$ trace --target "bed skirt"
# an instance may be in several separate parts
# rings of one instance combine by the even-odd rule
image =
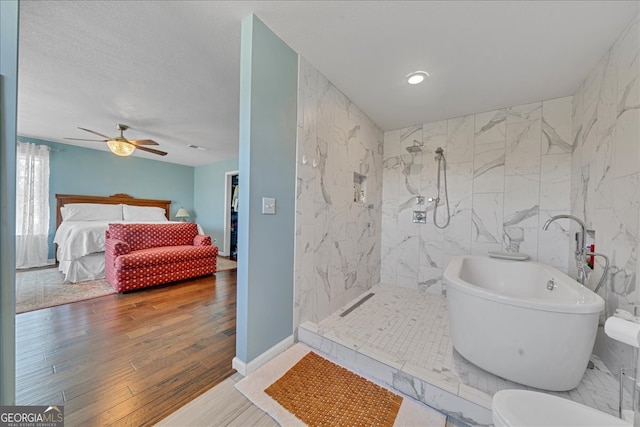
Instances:
[[[60,261],[58,269],[65,275],[65,281],[74,283],[105,278],[105,259],[104,252],[99,252],[97,253],[93,253],[71,261]]]

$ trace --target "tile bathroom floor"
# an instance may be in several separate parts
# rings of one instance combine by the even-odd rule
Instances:
[[[498,377],[479,368],[468,362],[454,350],[449,334],[446,301],[444,296],[427,292],[423,290],[380,284],[368,291],[375,294],[344,317],[339,315],[363,297],[353,301],[312,328],[325,339],[330,339],[359,352],[374,355],[375,359],[475,403],[490,409],[493,393],[503,389],[533,389]],[[591,359],[596,367],[588,369],[581,383],[576,389],[566,392],[548,392],[595,408],[617,416],[619,388],[617,376],[611,373],[595,355]]]

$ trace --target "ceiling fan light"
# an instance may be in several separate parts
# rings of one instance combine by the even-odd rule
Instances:
[[[107,144],[111,152],[116,155],[124,157],[131,155],[135,149],[134,145],[123,141],[113,140],[108,140]]]

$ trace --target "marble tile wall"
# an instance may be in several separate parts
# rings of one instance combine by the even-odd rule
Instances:
[[[453,256],[467,254],[485,254],[491,250],[527,253],[533,260],[548,263],[566,272],[569,260],[568,224],[555,222],[546,232],[540,228],[551,215],[570,212],[572,96],[455,118],[386,132],[384,136],[384,147],[382,221],[382,260],[381,281],[403,286],[425,288],[438,293],[442,291],[442,272]],[[451,217],[449,226],[441,230],[433,224],[434,204],[428,202],[424,205],[416,205],[416,196],[437,197],[437,163],[434,159],[436,147],[443,147],[447,161],[447,183]],[[416,224],[411,221],[414,210],[427,210],[427,224]],[[437,224],[445,224],[446,208],[442,203],[437,210]],[[407,152],[406,147],[418,144],[423,152],[412,154]]]
[[[603,318],[609,316],[618,308],[633,311],[640,303],[637,284],[640,225],[640,37],[639,20],[637,15],[586,78],[575,94],[573,101],[573,137],[571,201],[571,213],[585,220],[588,229],[595,230],[596,251],[608,255],[612,263],[606,287],[599,293],[606,299],[606,308]],[[595,350],[612,372],[617,372],[620,367],[633,367],[631,347],[608,339],[600,332]],[[603,264],[598,258],[595,270],[590,276],[592,286],[596,284],[602,274]],[[570,271],[576,271],[572,265]]]
[[[321,320],[380,281],[380,253],[383,133],[363,112],[311,65],[300,56],[299,69],[296,223],[294,305],[294,331],[301,322]],[[366,177],[366,191],[364,203],[354,201],[354,173]]]

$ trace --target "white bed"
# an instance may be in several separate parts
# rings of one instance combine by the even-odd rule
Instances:
[[[65,281],[76,282],[100,279],[105,277],[104,260],[104,251],[105,233],[110,223],[168,223],[170,204],[170,200],[137,199],[125,194],[118,194],[106,197],[98,196],[56,194],[57,208],[56,222],[57,226],[54,241],[56,245],[56,259],[59,264],[59,270],[65,274]],[[199,225],[198,232],[203,233]]]

